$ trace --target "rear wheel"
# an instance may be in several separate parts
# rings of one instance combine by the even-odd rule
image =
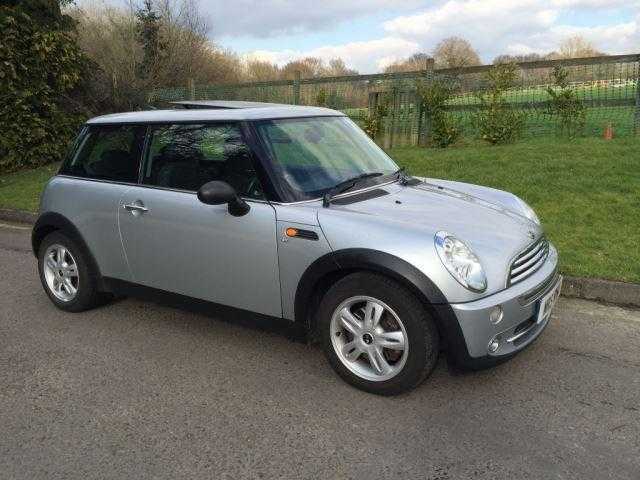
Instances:
[[[89,309],[104,303],[108,298],[107,294],[98,292],[97,285],[97,273],[91,267],[86,253],[72,239],[60,232],[53,232],[43,239],[40,246],[38,256],[38,265],[41,282],[45,291],[53,303],[59,308],[66,311],[77,312]]]
[[[394,281],[379,275],[364,272],[349,275],[335,284],[324,297],[319,308],[318,319],[324,351],[331,365],[344,380],[362,390],[383,395],[393,395],[415,388],[429,375],[435,366],[439,351],[439,335],[432,319],[419,300],[408,290]]]

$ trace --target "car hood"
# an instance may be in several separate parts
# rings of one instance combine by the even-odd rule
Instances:
[[[542,235],[542,228],[525,216],[519,201],[513,194],[489,188],[456,182],[422,178],[420,184],[409,186],[402,186],[397,183],[378,187],[387,194],[357,202],[358,195],[371,194],[371,190],[354,194],[350,203],[347,196],[328,208],[318,210],[318,220],[333,249],[360,247],[386,251],[413,263],[419,263],[433,275],[434,236],[437,231],[445,231],[454,235],[469,245],[479,258],[487,275],[489,286],[485,294],[501,290],[506,287],[507,272],[512,259],[525,248]],[[438,271],[442,270],[440,261],[436,260]]]

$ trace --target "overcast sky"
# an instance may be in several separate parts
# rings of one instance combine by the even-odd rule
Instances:
[[[454,35],[463,37],[470,41],[486,63],[500,53],[548,52],[556,48],[562,39],[579,34],[593,42],[597,48],[611,54],[640,52],[640,0],[446,0],[442,1],[388,0],[199,0],[200,10],[208,19],[211,40],[240,53],[267,59],[282,64],[291,59],[311,55],[328,60],[339,55],[350,66],[364,73],[377,71],[393,61],[420,51],[430,53],[441,38]],[[125,0],[102,0],[117,4]]]

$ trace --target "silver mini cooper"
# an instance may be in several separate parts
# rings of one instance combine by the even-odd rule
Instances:
[[[505,191],[451,181],[410,177],[345,115],[329,109],[239,102],[183,102],[180,108],[108,115],[94,118],[84,125],[59,173],[46,185],[32,239],[43,287],[55,306],[75,313],[103,303],[116,294],[158,294],[180,298],[233,314],[236,319],[243,313],[276,324],[285,322],[320,341],[330,364],[343,379],[362,390],[389,396],[415,387],[431,373],[442,349],[451,365],[475,369],[507,359],[530,344],[544,330],[561,287],[557,251],[546,238],[536,214],[519,198]]]

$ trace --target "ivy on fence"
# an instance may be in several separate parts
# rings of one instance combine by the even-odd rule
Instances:
[[[426,119],[425,124],[426,135],[430,144],[441,148],[445,148],[456,142],[462,133],[462,129],[459,121],[450,113],[446,109],[447,102],[452,98],[457,87],[455,82],[447,81],[438,78],[430,81],[419,80],[416,85],[417,96]]]

